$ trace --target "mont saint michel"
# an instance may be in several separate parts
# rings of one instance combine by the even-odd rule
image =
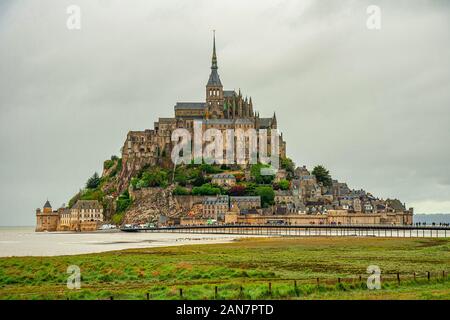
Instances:
[[[251,96],[245,95],[239,90],[225,90],[220,78],[215,35],[212,47],[211,69],[205,88],[205,100],[198,102],[177,102],[174,107],[174,117],[157,119],[151,129],[129,132],[123,145],[121,157],[114,156],[104,162],[102,175],[95,174],[87,181],[86,187],[68,201],[68,206],[54,210],[48,200],[43,207],[36,210],[36,231],[90,231],[98,229],[102,224],[159,226],[178,225],[236,224],[337,225],[357,224],[378,225],[412,225],[413,210],[397,199],[382,199],[364,190],[353,190],[345,183],[332,178],[328,170],[322,164],[310,169],[305,166],[297,166],[287,155],[287,144],[279,130],[276,113],[269,117],[261,116]],[[251,163],[250,134],[243,137],[244,162],[206,162],[204,158],[195,163],[193,158],[180,164],[174,163],[172,151],[178,140],[174,138],[174,131],[182,129],[192,136],[196,135],[194,124],[198,124],[202,133],[212,129],[219,133],[219,138],[234,145],[236,138],[227,138],[227,132],[264,131],[265,135],[255,137],[254,157],[258,161]],[[272,166],[260,161],[261,145],[270,155],[272,145],[277,144],[276,154],[279,158],[279,168],[271,174],[262,174],[263,170]],[[201,146],[207,145],[202,139]],[[226,149],[226,144],[219,147]]]

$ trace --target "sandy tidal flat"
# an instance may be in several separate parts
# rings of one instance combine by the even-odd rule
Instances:
[[[237,238],[246,237],[243,235],[219,235],[197,234],[151,233],[130,233],[117,231],[111,232],[78,233],[58,232],[34,232],[34,228],[0,228],[0,257],[21,256],[45,256],[70,255],[101,252],[126,249],[156,247],[173,246],[189,244],[200,244],[223,243],[230,242]]]

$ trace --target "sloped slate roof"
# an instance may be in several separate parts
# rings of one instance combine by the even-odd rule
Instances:
[[[226,195],[219,195],[221,196],[213,197],[208,197],[204,198],[203,204],[209,205],[220,204],[228,204],[228,199],[230,198]]]
[[[387,199],[387,204],[393,209],[397,211],[403,211],[405,209],[402,203],[397,199]]]
[[[255,122],[251,119],[245,118],[237,118],[235,121],[235,123],[240,124],[252,124]]]
[[[162,123],[161,122],[167,123],[167,122],[171,123],[172,122],[176,122],[176,118],[160,118],[159,117],[158,122]]]
[[[275,195],[278,196],[292,196],[292,192],[289,190],[275,190]]]
[[[241,201],[260,201],[260,196],[231,196],[230,199],[232,201],[240,202]]]
[[[222,86],[219,75],[217,71],[217,69],[212,69],[207,85],[208,86]]]
[[[224,97],[230,97],[235,96],[237,95],[235,91],[233,90],[224,90],[223,93]]]
[[[263,127],[270,127],[272,123],[272,118],[260,118],[260,125]]]
[[[233,119],[208,119],[204,121],[206,122],[204,123],[209,124],[230,124],[234,123]]]
[[[215,174],[211,177],[213,178],[222,179],[226,178],[231,179],[235,179],[235,176],[231,174],[221,173],[217,174]]]
[[[73,209],[101,209],[103,208],[97,200],[78,200],[72,208]]]
[[[204,102],[177,102],[174,108],[177,109],[205,109],[206,107],[206,103]]]

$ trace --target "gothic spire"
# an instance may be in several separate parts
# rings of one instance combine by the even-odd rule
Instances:
[[[213,38],[213,51],[211,69],[211,73],[208,81],[207,86],[211,86],[215,87],[219,86],[222,87],[221,81],[217,71],[218,67],[217,62],[216,50],[215,39],[215,31],[214,29]]]
[[[218,69],[217,62],[216,50],[215,39],[215,30],[213,30],[213,49],[212,62],[211,69]]]

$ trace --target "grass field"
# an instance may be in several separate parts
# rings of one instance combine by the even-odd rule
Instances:
[[[225,244],[184,246],[160,248],[136,249],[113,252],[72,256],[0,258],[0,299],[108,299],[112,296],[117,299],[251,299],[450,299],[450,239],[425,238],[417,239],[357,238],[269,238],[247,239]],[[382,272],[382,290],[368,290],[366,284],[368,265],[378,265]],[[66,272],[69,265],[78,265],[81,270],[82,283],[80,290],[70,290],[65,286],[68,276]],[[401,273],[399,285],[396,273]],[[430,280],[426,277],[430,271]],[[183,297],[179,297],[182,288]],[[413,272],[417,273],[414,281]]]

